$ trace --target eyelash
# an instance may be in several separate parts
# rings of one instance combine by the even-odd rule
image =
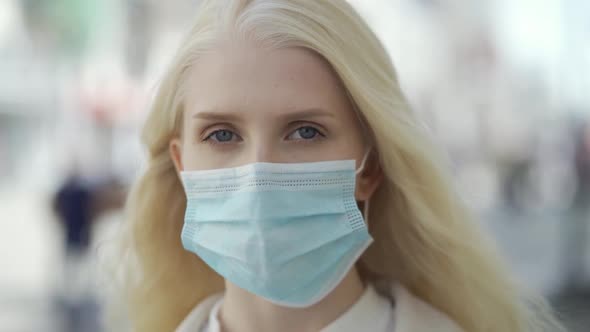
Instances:
[[[307,139],[303,138],[299,139],[294,139],[293,141],[297,143],[308,143],[317,141],[326,137],[322,130],[321,130],[316,126],[308,124],[303,124],[298,126],[293,130],[286,136],[288,137],[294,134],[298,131],[304,128],[311,128],[317,132],[317,133],[314,137]]]
[[[221,128],[213,131],[205,136],[202,140],[204,142],[210,144],[216,144],[221,145],[228,144],[234,142],[234,136],[241,140],[241,137],[235,133],[235,131],[231,129],[227,129]],[[232,134],[232,140],[225,142],[217,141],[213,139],[216,134],[223,131],[224,131],[228,132]]]
[[[292,141],[299,143],[307,143],[315,141],[326,137],[323,131],[316,126],[308,124],[301,124],[296,128],[289,133],[286,137],[288,137],[292,135],[299,130],[303,128],[312,128],[318,133],[315,137],[308,139],[296,139]],[[225,142],[216,141],[212,139],[218,132],[225,131],[229,132],[240,140],[243,139],[237,134],[236,134],[234,130],[230,129],[221,128],[213,131],[206,135],[202,140],[204,142],[210,144],[214,144],[221,145],[228,144],[234,142],[233,140]]]

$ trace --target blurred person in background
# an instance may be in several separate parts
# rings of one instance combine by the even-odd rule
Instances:
[[[587,272],[588,266],[587,259],[589,252],[588,241],[590,225],[590,120],[586,119],[580,121],[577,117],[573,126],[574,143],[575,147],[574,158],[575,171],[577,179],[576,184],[577,184],[571,210],[572,216],[564,227],[565,237],[563,241],[565,245],[563,253],[566,275],[566,288],[565,293],[574,294],[584,290],[588,291],[588,277]]]
[[[578,185],[575,197],[575,205],[580,208],[584,209],[586,213],[588,208],[590,207],[590,119],[585,119],[576,131],[575,150],[575,165],[578,181]]]
[[[76,331],[87,323],[81,321],[84,316],[84,305],[88,300],[90,285],[87,272],[87,254],[91,239],[92,221],[94,214],[94,203],[96,194],[94,188],[83,176],[79,167],[74,165],[54,196],[53,206],[64,234],[64,245],[63,268],[60,280],[60,292],[59,296],[62,303],[63,317],[68,331]]]
[[[404,99],[387,52],[363,20],[344,0],[330,1],[256,0],[204,0],[193,27],[162,81],[142,135],[149,152],[147,168],[132,190],[128,207],[128,219],[122,237],[125,300],[132,328],[139,331],[395,331],[470,331],[561,331],[542,300],[524,301],[530,298],[515,284],[455,193],[439,152]]]
[[[75,163],[53,197],[53,208],[64,234],[64,244],[63,267],[60,280],[59,298],[66,331],[89,331],[98,330],[98,324],[97,305],[92,293],[92,280],[90,264],[92,256],[89,254],[94,224],[102,214],[110,210],[122,208],[125,194],[124,187],[112,175],[100,180],[93,180],[83,175],[81,166]]]

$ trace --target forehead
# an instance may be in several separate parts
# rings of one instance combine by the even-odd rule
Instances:
[[[347,95],[338,78],[329,65],[323,58],[311,51],[303,48],[291,48],[271,49],[244,42],[227,42],[200,56],[190,70],[187,81],[186,108],[189,113],[204,109],[230,109],[238,111],[262,113],[267,112],[278,112],[292,108],[323,108],[335,111],[350,107]]]

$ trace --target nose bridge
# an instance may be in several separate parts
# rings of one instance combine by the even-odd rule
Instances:
[[[270,163],[272,162],[276,162],[276,144],[273,140],[269,138],[265,138],[261,137],[262,138],[252,141],[252,150],[251,154],[252,162],[266,162]]]
[[[279,153],[277,138],[273,136],[273,135],[267,122],[266,125],[260,126],[255,131],[255,133],[251,135],[249,142],[248,155],[248,163],[263,162],[271,163],[278,162],[277,158]]]

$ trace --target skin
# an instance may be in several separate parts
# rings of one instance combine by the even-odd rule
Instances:
[[[182,134],[170,141],[170,152],[177,170],[201,170],[233,167],[256,162],[291,163],[355,159],[358,167],[369,149],[358,117],[340,81],[325,60],[308,50],[297,48],[269,49],[247,41],[226,40],[219,43],[214,50],[203,55],[191,68],[186,82]],[[288,308],[271,303],[226,281],[226,291],[219,318],[224,332],[319,331],[335,320],[354,304],[363,293],[364,287],[356,268],[352,267],[340,284],[321,301],[307,308]],[[361,173],[357,177],[355,197],[360,202],[369,199],[382,180],[382,172],[372,153]]]

